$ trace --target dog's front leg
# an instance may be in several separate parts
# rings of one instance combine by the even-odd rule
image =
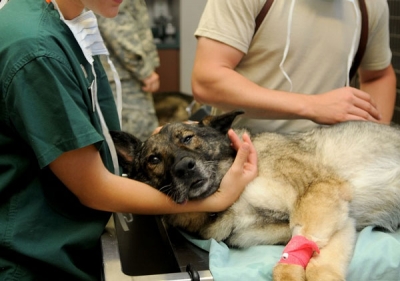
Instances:
[[[314,281],[318,280],[331,281],[337,281],[344,280],[348,262],[352,252],[354,236],[355,231],[353,221],[348,217],[349,207],[349,201],[351,197],[350,189],[346,183],[332,177],[327,180],[320,179],[314,181],[308,188],[305,193],[300,195],[291,213],[290,222],[293,237],[285,249],[281,260],[274,269],[273,277],[275,281],[281,280],[290,281]],[[322,249],[320,254],[317,253]]]
[[[315,251],[319,252],[319,248],[313,241],[309,240],[303,236],[295,235],[289,242],[286,246],[284,250],[281,258],[279,262],[275,267],[273,273],[273,280],[282,280],[301,281],[305,280],[306,275],[305,273],[305,269],[314,252]]]
[[[316,281],[344,281],[349,263],[353,252],[355,236],[355,229],[353,220],[350,217],[345,227],[337,231],[331,238],[328,244],[327,244],[317,253],[311,254],[312,256],[308,264],[294,264],[278,263],[275,267],[273,273],[273,280],[288,280],[295,281],[299,280]],[[295,236],[299,238],[303,236]],[[290,250],[288,254],[292,254]]]
[[[306,280],[306,276],[305,271],[303,267],[299,265],[285,264],[278,263],[274,268],[273,273],[273,280],[276,281],[302,281]]]
[[[328,244],[320,250],[320,254],[313,256],[306,268],[306,280],[312,281],[316,280],[333,281],[344,281],[346,276],[347,269],[351,259],[354,247],[356,234],[354,223],[353,219],[349,218],[346,226],[336,232],[331,238]]]

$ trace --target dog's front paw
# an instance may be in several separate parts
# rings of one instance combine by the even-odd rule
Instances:
[[[345,281],[345,277],[343,275],[338,272],[334,270],[334,268],[329,265],[317,265],[311,262],[310,262],[306,269],[306,273],[307,281],[321,281],[319,280],[328,281]]]
[[[274,267],[273,274],[273,280],[276,281],[305,281],[305,271],[303,267],[299,265],[287,264],[279,263]]]

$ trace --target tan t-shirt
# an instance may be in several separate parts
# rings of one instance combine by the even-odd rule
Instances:
[[[292,83],[292,92],[307,94],[314,94],[323,93],[344,86],[348,72],[348,60],[357,26],[356,10],[351,2],[346,0],[295,0],[291,28],[289,50],[283,65],[284,70],[290,78]],[[257,84],[270,89],[289,91],[291,86],[279,67],[282,60],[287,41],[289,14],[292,1],[286,0],[276,0],[253,38],[256,17],[264,4],[266,0],[208,0],[195,35],[210,38],[224,43],[242,51],[245,55],[235,70]],[[389,43],[389,31],[388,22],[389,14],[386,0],[366,0],[369,17],[369,38],[366,51],[361,64],[362,69],[377,70],[387,67],[391,60],[391,53]],[[306,130],[318,126],[310,120],[266,120],[241,118],[236,121],[235,126],[247,126],[252,132],[269,131],[277,131],[286,132]],[[360,33],[357,32],[355,51],[357,51]],[[358,6],[359,1],[355,0],[360,21],[361,16]],[[361,21],[359,23],[358,30],[361,30]]]

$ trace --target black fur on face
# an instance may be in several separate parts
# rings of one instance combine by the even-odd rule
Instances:
[[[218,188],[222,178],[233,162],[236,152],[231,147],[227,132],[236,116],[244,112],[236,111],[217,116],[208,116],[198,123],[187,124],[183,123],[173,123],[165,125],[157,134],[153,135],[147,140],[142,142],[134,136],[124,132],[110,132],[115,144],[120,163],[125,173],[131,178],[146,183],[170,196],[176,203],[184,203],[186,200],[204,198],[214,193]]]

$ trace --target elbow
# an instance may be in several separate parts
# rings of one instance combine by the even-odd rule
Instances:
[[[104,211],[104,208],[101,208],[94,198],[93,198],[90,196],[79,196],[78,199],[81,204],[86,207],[91,209]]]
[[[194,99],[198,102],[202,104],[214,105],[215,103],[215,99],[216,95],[214,94],[213,83],[208,76],[202,76],[195,73],[197,72],[193,72],[191,84],[192,86],[192,92]]]
[[[192,77],[192,84],[191,82],[192,88],[192,92],[194,99],[198,102],[202,104],[208,104],[207,94],[206,93],[207,91],[199,79]]]
[[[113,201],[112,195],[107,193],[103,193],[100,189],[96,189],[92,190],[88,190],[84,192],[81,192],[75,195],[81,204],[86,207],[94,210],[101,211],[111,212],[113,209],[112,205],[110,205]]]

